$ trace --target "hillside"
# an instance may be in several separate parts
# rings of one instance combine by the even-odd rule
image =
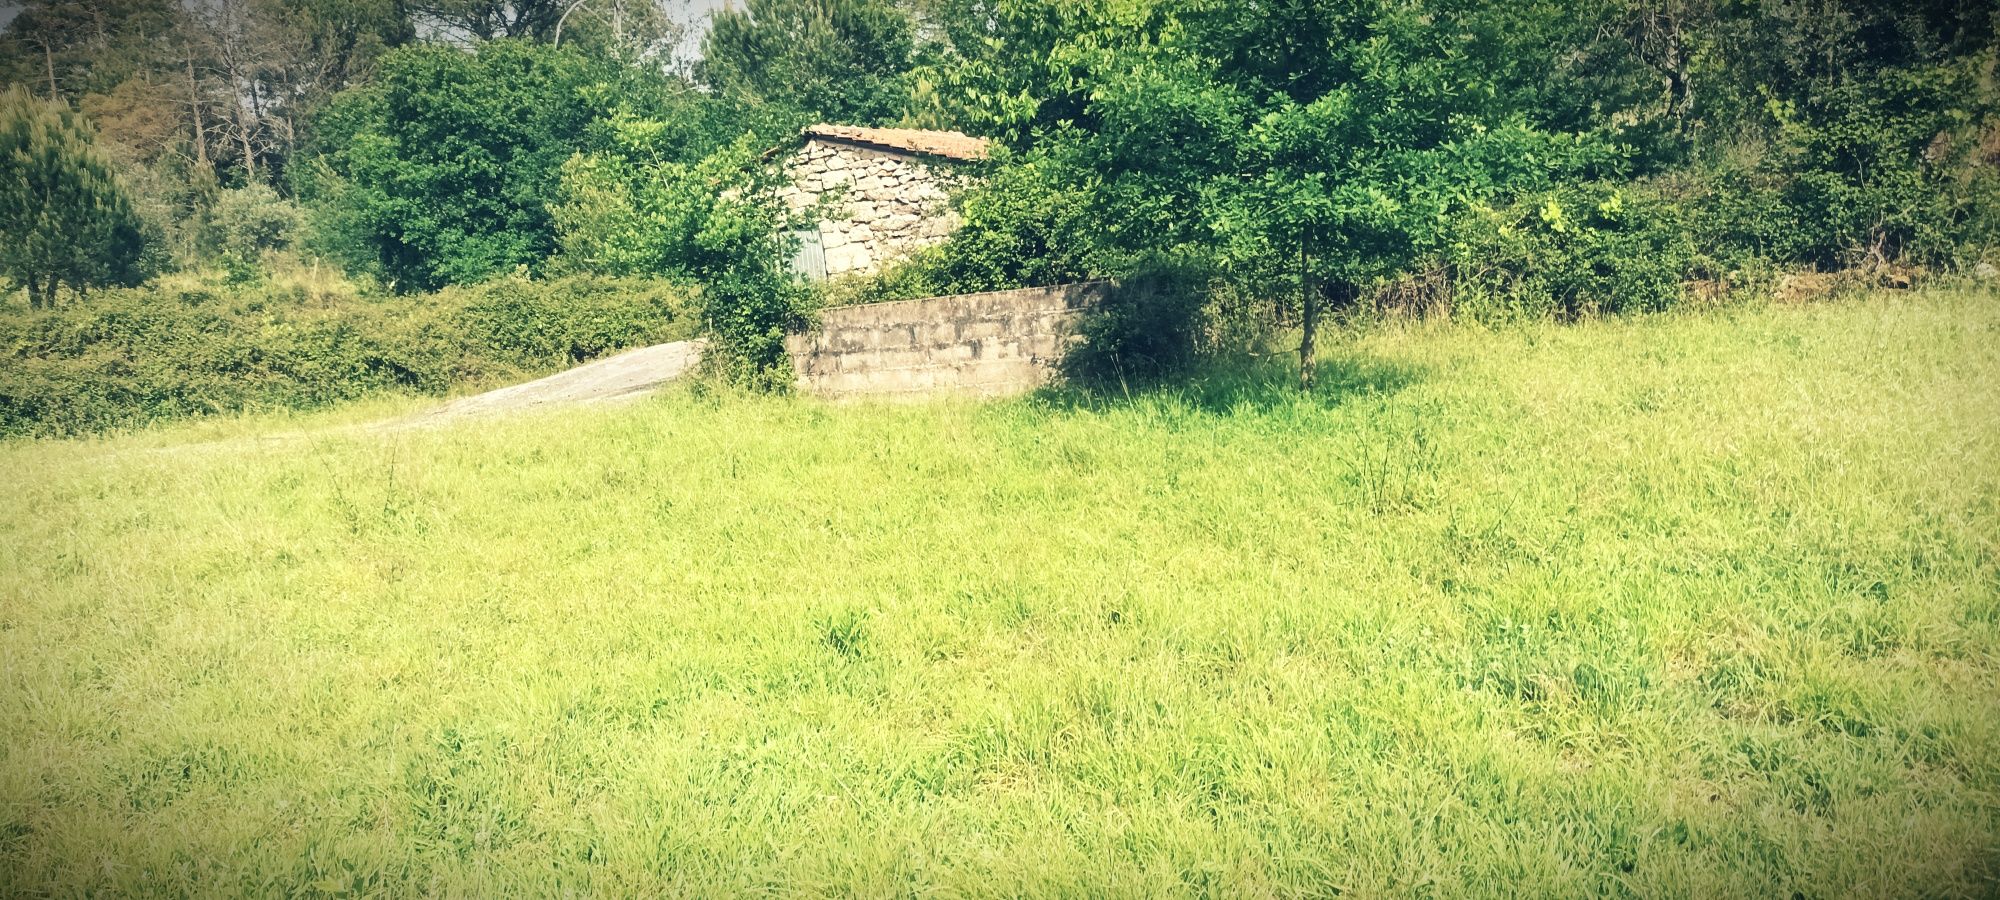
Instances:
[[[2000,308],[1991,292],[1940,290],[1802,307],[1749,307],[1554,326],[1376,325],[1334,338],[1310,397],[1280,365],[1130,397],[834,408],[804,398],[683,393],[632,404],[384,433],[344,425],[417,407],[407,398],[303,417],[203,421],[112,437],[0,443],[0,892],[732,893],[1673,895],[1979,895],[2000,881],[2000,447]]]

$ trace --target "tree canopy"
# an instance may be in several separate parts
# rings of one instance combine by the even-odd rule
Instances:
[[[448,47],[416,47],[389,55],[374,83],[341,96],[323,117],[315,170],[302,175],[308,197],[322,210],[326,229],[353,262],[415,289],[474,281],[521,266],[537,269],[557,246],[549,209],[557,197],[561,166],[572,155],[604,140],[603,122],[627,99],[626,88],[640,79],[602,59],[571,50],[516,41],[493,41],[468,52]]]
[[[907,12],[886,0],[748,0],[741,10],[728,6],[716,13],[704,42],[697,74],[722,95],[752,102],[779,104],[796,110],[801,118],[853,124],[890,124],[904,114],[910,89],[906,81],[915,47],[913,23]]]
[[[0,96],[0,273],[26,289],[33,307],[52,305],[62,285],[81,295],[98,286],[137,283],[145,243],[138,218],[106,155],[96,146],[92,128],[66,106],[34,97],[17,85]]]
[[[1970,267],[2000,244],[2000,58],[1993,10],[1945,0],[1579,0],[1565,3],[1435,0],[754,0],[716,12],[692,62],[674,57],[685,36],[665,0],[220,0],[199,4],[31,0],[0,36],[0,76],[107,125],[106,160],[146,189],[135,206],[183,257],[213,240],[212,216],[255,207],[287,222],[295,199],[315,223],[308,246],[408,290],[588,264],[763,286],[753,306],[784,293],[766,262],[690,266],[743,218],[741,204],[691,202],[730,166],[762,168],[811,121],[957,129],[994,139],[999,149],[959,205],[965,224],[946,249],[913,261],[869,290],[971,290],[1083,277],[1135,277],[1166,263],[1213,295],[1260,296],[1274,327],[1311,329],[1321,312],[1389,297],[1482,315],[1563,315],[1669,306],[1695,285],[1743,285],[1782,268]],[[779,245],[737,241],[735,253],[782,254]],[[604,191],[595,209],[575,198]]]

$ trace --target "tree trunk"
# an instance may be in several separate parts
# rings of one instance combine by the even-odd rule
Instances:
[[[1310,273],[1307,255],[1302,241],[1300,251],[1301,306],[1302,334],[1300,352],[1301,391],[1310,391],[1313,386],[1315,371],[1315,342],[1318,310],[1317,293]]]
[[[60,100],[58,89],[55,69],[53,62],[52,48],[46,39],[40,42],[44,51],[48,83],[49,99],[53,101]]]
[[[45,304],[44,296],[41,284],[41,275],[32,273],[26,278],[26,286],[29,296],[31,310],[39,310],[44,308]]]
[[[247,184],[256,181],[256,167],[251,137],[252,123],[239,96],[235,104],[243,163]],[[233,77],[231,87],[234,91],[235,85]]]
[[[198,82],[193,62],[193,55],[191,46],[187,49],[186,66],[190,89],[190,98],[194,135],[196,164],[205,170],[209,165],[206,149],[206,134],[202,113]]]
[[[246,184],[256,182],[256,164],[253,135],[256,120],[245,101],[246,85],[250,93],[250,102],[255,103],[254,60],[248,58],[246,14],[239,1],[225,0],[219,6],[215,24],[222,71],[229,93],[230,112],[236,123]]]

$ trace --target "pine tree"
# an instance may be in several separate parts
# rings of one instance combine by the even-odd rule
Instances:
[[[37,98],[17,85],[0,96],[0,274],[27,288],[32,308],[53,306],[59,286],[66,284],[81,297],[93,286],[137,282],[143,243],[140,222],[108,159],[96,144],[93,128],[65,105]]]

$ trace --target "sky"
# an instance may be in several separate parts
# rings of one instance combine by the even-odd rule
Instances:
[[[733,0],[669,0],[681,20],[698,26],[691,29],[690,44],[683,48],[684,55],[691,55],[694,48],[698,46],[698,37],[709,13],[733,5]],[[4,28],[20,11],[23,5],[15,0],[0,0],[0,28]]]

